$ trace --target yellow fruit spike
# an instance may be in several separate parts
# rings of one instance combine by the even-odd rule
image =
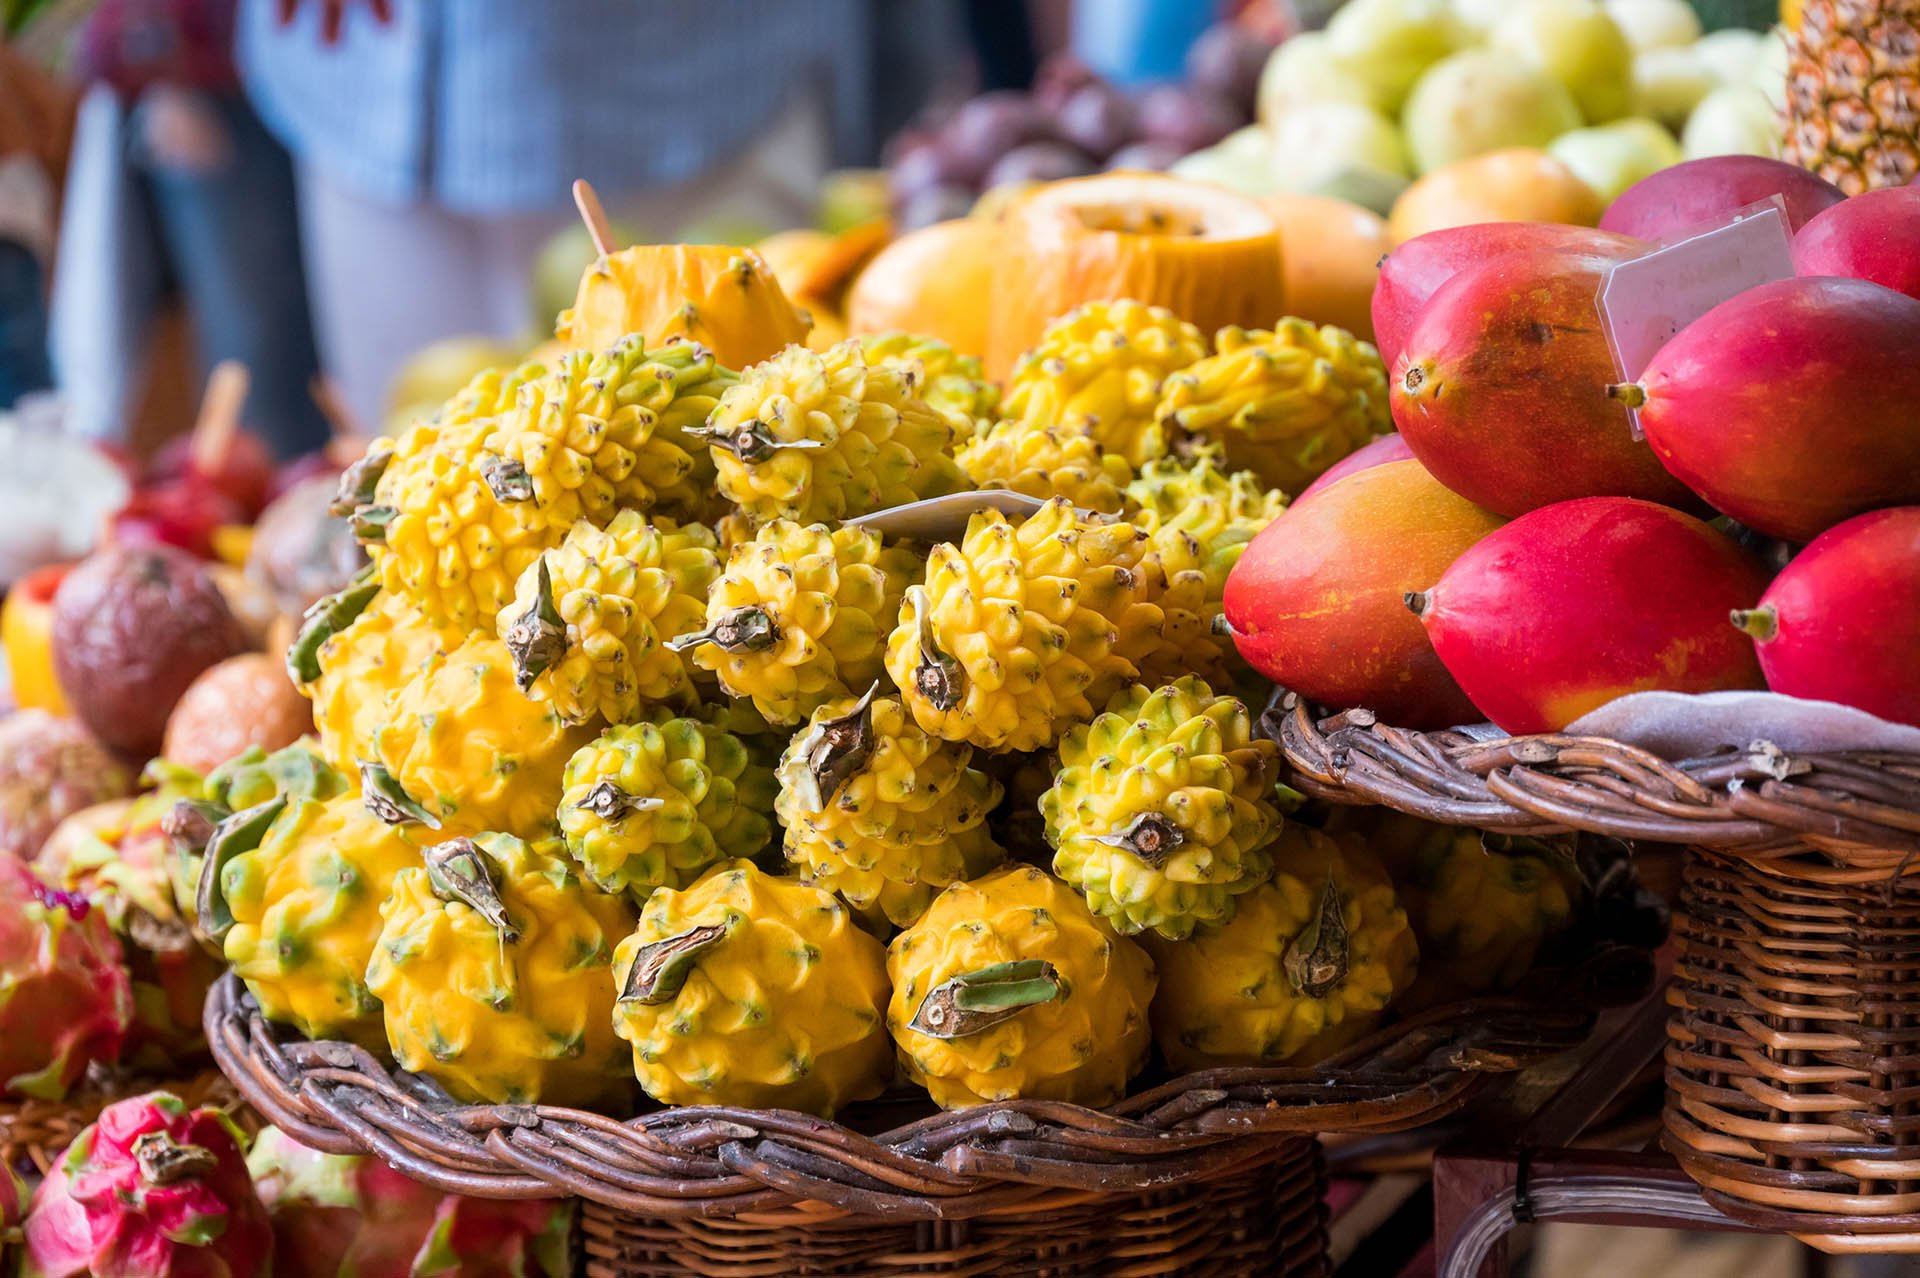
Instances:
[[[970,747],[933,738],[913,723],[895,698],[874,698],[871,691],[856,702],[836,701],[816,710],[808,726],[794,737],[780,763],[777,811],[786,830],[786,853],[808,880],[835,892],[861,911],[877,908],[895,926],[911,926],[943,886],[984,873],[1006,858],[984,822],[1003,792],[999,783],[973,767]]]
[[[1122,456],[1104,451],[1092,437],[1064,427],[1044,426],[1012,418],[998,422],[960,447],[956,459],[975,485],[984,489],[1004,489],[1040,498],[1061,497],[1083,510],[1107,514],[1119,514],[1124,504],[1123,490],[1133,479],[1133,472]]]
[[[1418,956],[1414,935],[1387,877],[1363,845],[1290,825],[1275,848],[1275,878],[1241,897],[1232,921],[1178,942],[1147,937],[1162,977],[1153,1008],[1155,1035],[1169,1064],[1181,1070],[1312,1061],[1364,1035],[1378,1024],[1380,1013],[1413,982]]]
[[[1270,331],[1225,328],[1216,336],[1216,353],[1168,379],[1156,414],[1171,430],[1204,438],[1221,446],[1230,467],[1254,471],[1262,486],[1296,494],[1328,467],[1391,427],[1384,365],[1374,347],[1340,328],[1289,317]]]
[[[1253,471],[1228,471],[1222,454],[1216,447],[1201,447],[1189,458],[1171,458],[1149,463],[1125,490],[1134,511],[1131,519],[1158,543],[1176,533],[1187,533],[1198,545],[1210,603],[1220,601],[1226,578],[1249,541],[1283,512],[1287,504],[1284,492],[1263,486]]]
[[[757,253],[747,247],[676,245],[634,246],[607,254],[584,271],[574,305],[558,317],[555,335],[574,349],[603,350],[630,334],[644,334],[649,342],[663,344],[680,337],[704,345],[723,366],[737,370],[768,358],[787,345],[805,342],[809,318],[787,298],[774,275]]]
[[[1124,300],[1084,304],[1048,325],[1039,344],[1016,362],[1008,384],[1004,415],[1038,427],[1056,427],[1091,435],[1103,449],[1136,467],[1165,454],[1170,441],[1155,412],[1166,378],[1206,356],[1206,341],[1200,330],[1164,309]]]
[[[619,1099],[629,1087],[612,1024],[615,989],[609,964],[613,946],[631,927],[634,915],[622,898],[595,890],[568,870],[554,840],[530,845],[510,835],[491,833],[437,843],[423,851],[424,866],[401,871],[382,910],[383,924],[367,969],[368,986],[384,1005],[384,1024],[394,1058],[405,1069],[434,1079],[458,1099],[474,1103],[600,1105]]]
[[[951,454],[956,423],[919,398],[920,364],[866,364],[858,341],[847,341],[823,354],[795,346],[744,372],[739,383],[725,393],[701,432],[718,472],[718,490],[757,523],[787,518],[804,523],[834,521],[961,489],[966,482]]]
[[[887,967],[893,988],[886,1015],[903,1067],[941,1108],[954,1109],[998,1100],[1047,1099],[1098,1107],[1120,1098],[1129,1079],[1145,1064],[1150,1044],[1148,1009],[1156,983],[1153,963],[1138,945],[1119,936],[1064,885],[1034,867],[1016,866],[943,890],[916,925],[901,933],[889,947]]]
[[[1091,908],[1125,934],[1151,929],[1171,939],[1189,935],[1197,925],[1221,925],[1233,917],[1235,900],[1264,882],[1272,864],[1266,848],[1279,831],[1282,820],[1271,798],[1279,757],[1274,742],[1253,737],[1250,714],[1236,698],[1215,696],[1200,680],[1189,677],[1159,689],[1133,688],[1118,694],[1099,718],[1068,733],[1061,743],[1059,772],[1040,802],[1057,875],[1086,894]]]
[[[555,818],[566,760],[595,733],[592,725],[569,727],[551,706],[530,700],[515,685],[513,658],[503,643],[488,636],[474,636],[442,655],[430,656],[393,695],[387,721],[375,735],[378,756],[402,791],[454,831],[469,833],[505,829],[537,835],[557,834]]]
[[[690,705],[697,701],[691,666],[666,641],[703,623],[707,595],[721,568],[715,537],[700,524],[680,526],[663,517],[650,523],[634,510],[621,510],[603,530],[584,520],[574,526],[564,543],[522,574],[513,602],[499,613],[496,629],[514,658],[516,682],[535,700],[548,701],[567,723],[581,723],[600,718],[619,724],[637,717],[644,702]]]
[[[771,724],[797,724],[825,702],[853,696],[880,676],[886,628],[899,608],[903,592],[921,571],[918,557],[902,549],[885,547],[878,532],[856,527],[805,526],[777,520],[760,529],[751,541],[735,545],[726,567],[708,595],[705,626],[672,641],[700,667],[714,672],[729,696],[749,699]]]
[[[270,1020],[290,1024],[314,1040],[345,1037],[372,1048],[383,1045],[378,1003],[363,980],[380,931],[380,908],[398,875],[420,864],[420,837],[431,833],[418,824],[391,825],[372,814],[355,791],[323,801],[291,798],[254,848],[216,868],[225,908],[233,920],[223,939],[224,954]]]
[[[796,1110],[827,1117],[849,1104],[878,1095],[892,1075],[892,1054],[883,1017],[888,988],[884,954],[878,941],[859,928],[846,908],[824,889],[765,874],[746,861],[719,866],[685,891],[661,890],[648,899],[636,930],[618,947],[613,970],[620,992],[614,1031],[633,1045],[633,1070],[647,1093],[665,1104],[715,1104]]]
[[[1002,391],[995,383],[984,378],[980,359],[960,352],[941,339],[894,330],[861,338],[862,353],[869,365],[918,363],[920,370],[918,381],[927,404],[954,417],[960,438],[968,438],[985,430],[996,417]]]

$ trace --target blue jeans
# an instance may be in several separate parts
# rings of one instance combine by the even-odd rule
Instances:
[[[11,408],[22,395],[52,387],[47,343],[47,315],[42,267],[34,252],[13,241],[0,241],[0,409]]]
[[[252,384],[242,420],[283,460],[324,446],[331,432],[309,389],[319,369],[303,265],[291,161],[242,97],[210,98],[229,135],[230,161],[217,169],[199,170],[170,166],[143,153],[136,110],[128,149],[162,273],[153,281],[150,303],[157,305],[163,292],[178,291],[191,317],[203,369],[228,358],[246,364]]]

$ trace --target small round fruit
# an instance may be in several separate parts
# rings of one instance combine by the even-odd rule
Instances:
[[[1687,46],[1699,39],[1702,29],[1699,17],[1685,0],[1606,0],[1605,8],[1637,55],[1655,49]]]
[[[1490,33],[1494,51],[1517,58],[1553,77],[1571,93],[1582,115],[1589,124],[1601,124],[1624,115],[1631,107],[1633,48],[1609,12],[1593,0],[1530,0],[1511,7]]]
[[[1411,172],[1400,130],[1386,117],[1362,104],[1340,101],[1301,104],[1286,111],[1272,127],[1272,168],[1277,182],[1291,190],[1315,189],[1350,169],[1358,168],[1404,176]]]
[[[1370,302],[1382,260],[1389,248],[1385,219],[1353,203],[1318,195],[1293,193],[1265,197],[1261,202],[1279,224],[1286,313],[1304,318],[1318,325],[1334,324],[1369,342],[1374,338]]]
[[[1285,112],[1302,103],[1326,101],[1350,101],[1378,110],[1386,109],[1385,97],[1373,83],[1333,53],[1324,32],[1304,32],[1285,41],[1269,57],[1261,76],[1257,101],[1257,115],[1262,124],[1272,128]]]
[[[168,721],[162,753],[168,760],[204,774],[254,745],[269,753],[292,743],[313,729],[310,703],[290,683],[283,660],[261,653],[246,653],[226,660],[206,670],[185,690]]]
[[[962,217],[910,231],[879,252],[856,277],[848,293],[846,305],[849,331],[857,335],[902,331],[934,336],[966,354],[981,354],[986,349],[987,297],[1000,230],[994,222]]]
[[[1404,192],[1394,204],[1389,219],[1389,237],[1395,245],[1430,231],[1487,222],[1548,222],[1591,227],[1599,221],[1605,206],[1599,195],[1565,165],[1543,151],[1520,147],[1485,153],[1424,175]]]
[[[126,768],[78,722],[29,707],[0,718],[0,857],[11,855],[24,861],[33,861],[50,834],[68,815],[129,793],[133,781]]]
[[[1329,50],[1372,85],[1383,109],[1397,112],[1425,70],[1460,46],[1466,34],[1445,0],[1350,0],[1330,19],[1326,30]]]
[[[1513,147],[1540,147],[1583,123],[1579,109],[1568,89],[1548,74],[1509,55],[1482,49],[1456,54],[1433,67],[1415,87],[1401,119],[1416,172],[1426,174],[1468,158]]]
[[[1746,155],[1774,158],[1779,154],[1780,146],[1774,109],[1761,90],[1745,85],[1727,85],[1716,89],[1702,98],[1688,118],[1681,135],[1683,158],[1690,160],[1726,155]]]
[[[161,746],[172,707],[193,680],[208,667],[246,649],[245,634],[205,568],[189,554],[167,546],[113,547],[101,550],[73,570],[62,583],[54,599],[54,662],[63,690],[78,716],[107,744],[132,755],[149,756]]]
[[[1548,146],[1548,153],[1563,163],[1606,200],[1611,200],[1635,183],[1664,167],[1681,161],[1681,146],[1658,122],[1642,119],[1625,119],[1601,126],[1580,129],[1561,135]]]

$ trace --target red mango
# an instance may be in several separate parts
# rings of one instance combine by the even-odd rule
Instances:
[[[1427,232],[1397,246],[1383,258],[1371,301],[1375,345],[1385,363],[1393,365],[1422,309],[1443,284],[1465,268],[1507,253],[1538,249],[1558,249],[1624,260],[1645,252],[1649,246],[1641,240],[1607,231],[1558,223],[1528,222],[1476,223]]]
[[[1779,195],[1783,198],[1790,227],[1797,231],[1817,214],[1847,198],[1837,186],[1797,166],[1762,156],[1724,155],[1691,160],[1655,172],[1618,195],[1599,222],[1602,229],[1653,241],[1724,221],[1743,208]]]
[[[1768,686],[1778,693],[1852,706],[1888,720],[1920,726],[1920,505],[1864,513],[1819,535],[1775,577],[1756,608],[1733,613],[1734,625],[1753,637]]]
[[[1391,371],[1389,390],[1393,419],[1413,452],[1442,483],[1478,505],[1511,517],[1551,503],[1598,495],[1638,497],[1680,506],[1694,498],[1642,441],[1634,439],[1625,407],[1608,399],[1607,388],[1618,375],[1595,303],[1611,258],[1553,249],[1505,254],[1462,271],[1442,286],[1426,306]]]
[[[1431,582],[1459,555],[1504,522],[1441,486],[1416,460],[1402,460],[1367,469],[1300,499],[1249,544],[1226,581],[1224,607],[1239,652],[1262,674],[1322,705],[1371,708],[1387,722],[1420,729],[1476,721],[1473,705],[1437,659],[1422,627],[1404,606],[1404,595]]]
[[[1800,276],[1839,276],[1866,280],[1920,299],[1920,185],[1873,190],[1836,204],[1812,218],[1793,238],[1793,254],[1796,272]]]
[[[1304,489],[1295,500],[1297,502],[1318,491],[1331,486],[1343,478],[1360,471],[1392,462],[1413,459],[1413,454],[1403,437],[1395,432],[1382,436],[1356,450],[1329,468]]]
[[[1695,693],[1763,686],[1752,644],[1726,623],[1728,614],[1758,601],[1766,581],[1759,565],[1728,537],[1689,515],[1651,502],[1598,496],[1549,506],[1515,519],[1460,555],[1430,590],[1408,597],[1442,662],[1482,713],[1513,735],[1552,732],[1624,694],[1657,690]]]
[[[1868,282],[1833,278],[1795,278],[1753,288],[1708,311],[1658,350],[1638,383],[1615,388],[1615,394],[1639,405],[1647,441],[1667,469],[1717,508],[1756,531],[1793,541],[1806,542],[1837,522],[1865,510],[1920,501],[1920,300]]]

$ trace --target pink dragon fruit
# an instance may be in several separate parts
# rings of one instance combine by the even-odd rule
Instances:
[[[11,1273],[10,1262],[16,1246],[20,1243],[22,1235],[21,1229],[27,1202],[27,1188],[10,1167],[0,1163],[0,1273]]]
[[[0,1094],[48,1099],[61,1099],[93,1061],[113,1061],[119,1056],[133,1015],[133,994],[119,945],[105,918],[82,897],[48,887],[24,862],[0,855]]]
[[[248,1159],[260,1194],[267,1205],[278,1242],[277,1278],[562,1278],[569,1273],[570,1205],[563,1200],[498,1201],[448,1195],[413,1181],[376,1159],[320,1153],[271,1128],[263,1131]]]
[[[0,852],[31,861],[56,825],[73,812],[128,793],[133,781],[126,767],[77,720],[60,718],[39,709],[22,709],[0,719]]]
[[[226,1116],[217,1110],[190,1110],[168,1093],[154,1093],[109,1105],[60,1158],[34,1196],[25,1226],[26,1274],[38,1278],[266,1278],[273,1270],[273,1234],[264,1208],[254,1190],[242,1155],[243,1137]]]

